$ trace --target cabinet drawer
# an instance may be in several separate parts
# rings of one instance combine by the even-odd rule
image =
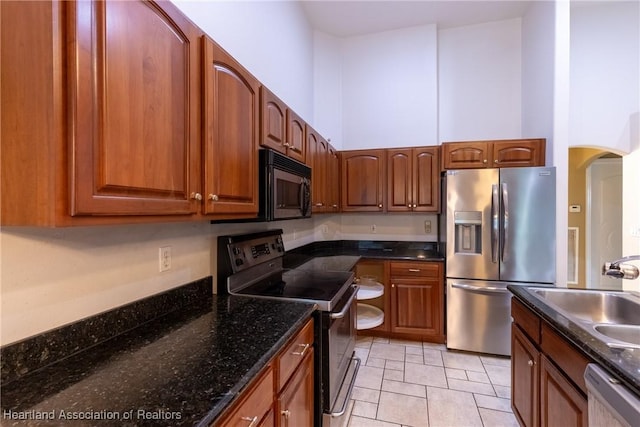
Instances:
[[[253,420],[260,420],[272,409],[274,398],[274,375],[272,367],[270,365],[266,372],[253,384],[248,392],[245,392],[246,396],[235,410],[233,410],[229,416],[224,417],[224,420],[217,426],[224,427],[248,426]]]
[[[586,396],[587,390],[583,374],[589,361],[586,357],[560,336],[547,324],[543,323],[541,333],[541,346],[543,351]]]
[[[541,325],[540,318],[532,312],[516,299],[512,297],[511,314],[514,320],[514,323],[518,325],[528,336],[536,344],[540,344],[540,331]]]
[[[307,354],[314,351],[313,345],[314,341],[314,323],[312,318],[303,328],[289,343],[279,355],[276,361],[278,382],[277,385],[277,390],[281,390]]]
[[[441,278],[440,269],[440,264],[432,262],[390,262],[390,273],[391,277],[409,277],[432,278]]]

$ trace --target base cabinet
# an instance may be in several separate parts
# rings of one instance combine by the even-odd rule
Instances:
[[[366,302],[384,311],[384,323],[376,328],[361,331],[360,334],[393,338],[422,340],[439,343],[445,343],[444,324],[444,287],[443,266],[442,262],[424,261],[398,261],[366,259],[359,262],[356,267],[356,276],[369,275],[375,276],[377,281],[386,286],[382,297]]]
[[[512,299],[512,315],[513,319],[512,332],[512,394],[511,398],[513,412],[522,427],[588,427],[588,416],[586,390],[582,376],[588,360],[582,353],[565,340],[531,311],[516,299]]]
[[[280,394],[277,403],[277,427],[313,426],[314,421],[314,372],[313,368],[314,364],[313,352],[311,350],[305,357],[301,365]]]
[[[314,425],[315,410],[314,339],[314,322],[311,318],[305,325],[284,347],[239,397],[236,403],[213,422],[212,427],[245,427],[249,426],[272,427],[301,427]]]

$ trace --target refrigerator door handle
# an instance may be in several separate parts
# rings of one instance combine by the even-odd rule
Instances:
[[[509,213],[508,192],[508,188],[506,183],[501,183],[502,191],[502,210],[503,208],[502,219],[501,248],[501,261],[504,262],[506,254],[508,256],[507,244],[508,240],[509,224]]]
[[[507,294],[511,292],[505,287],[494,287],[490,286],[484,287],[456,283],[452,283],[452,288],[456,288],[473,292],[492,294]]]
[[[491,215],[491,259],[493,263],[497,263],[498,259],[498,237],[499,221],[498,208],[499,210],[498,201],[498,185],[493,183],[492,188]]]

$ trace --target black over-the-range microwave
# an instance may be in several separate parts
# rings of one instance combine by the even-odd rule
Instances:
[[[270,149],[261,149],[259,157],[260,197],[260,211],[259,216],[261,220],[270,221],[310,217],[311,213],[311,169],[306,165]]]

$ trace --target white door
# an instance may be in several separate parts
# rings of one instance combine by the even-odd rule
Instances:
[[[601,271],[603,263],[622,258],[622,158],[608,158],[595,160],[587,169],[587,242],[586,288],[599,288],[603,287],[618,289],[622,288],[621,280],[602,276]]]

